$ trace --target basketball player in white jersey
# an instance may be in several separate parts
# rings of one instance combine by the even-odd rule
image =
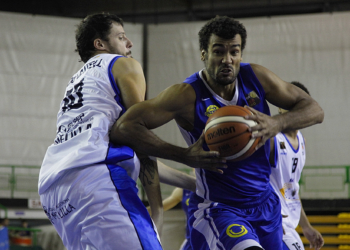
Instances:
[[[77,51],[85,65],[69,80],[57,117],[57,134],[53,144],[48,148],[40,171],[38,187],[41,200],[45,213],[53,224],[68,250],[153,249],[162,249],[156,227],[161,230],[163,219],[163,210],[160,192],[158,171],[156,162],[145,156],[138,158],[131,148],[110,143],[110,128],[130,106],[144,100],[146,86],[143,72],[139,63],[131,57],[132,42],[126,37],[122,20],[115,15],[105,14],[96,14],[87,17],[79,24],[76,33]],[[188,159],[195,158],[209,169],[215,170],[223,164],[217,152],[206,153],[201,148],[202,144],[197,144],[178,157]],[[185,188],[184,174],[163,167],[160,172],[167,184],[177,184]],[[153,221],[139,198],[136,182],[139,176],[150,202]]]
[[[323,239],[320,233],[310,225],[303,208],[299,195],[299,182],[302,170],[305,164],[306,153],[305,148],[305,141],[300,131],[298,130],[293,130],[283,133],[278,133],[275,137],[271,139],[271,143],[270,160],[272,167],[270,178],[271,185],[280,198],[282,210],[282,214],[287,216],[282,219],[282,223],[284,231],[283,239],[284,245],[284,250],[304,250],[303,244],[299,235],[295,229],[298,224],[302,227],[303,233],[310,243],[310,247],[316,250],[320,249],[324,243]],[[290,83],[300,88],[309,94],[309,92],[305,86],[298,82],[292,82]],[[282,114],[289,111],[279,108],[279,113]]]

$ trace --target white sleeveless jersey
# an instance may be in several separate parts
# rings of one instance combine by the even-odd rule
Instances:
[[[131,166],[124,166],[118,163],[128,159],[135,158],[136,163],[138,160],[134,151],[127,147],[123,146],[114,146],[109,143],[109,131],[114,122],[126,111],[121,102],[121,96],[112,74],[111,70],[115,61],[122,56],[113,54],[100,54],[90,59],[71,79],[66,89],[66,93],[61,103],[57,118],[57,134],[53,144],[48,148],[42,164],[39,176],[39,194],[41,194],[56,180],[62,175],[64,171],[69,169],[86,166],[98,163],[115,164],[117,163],[126,169],[130,177],[136,181],[139,170],[139,164]]]
[[[305,164],[306,153],[305,152],[305,141],[300,131],[298,131],[297,136],[299,142],[297,151],[294,149],[287,138],[283,133],[278,133],[275,137],[275,162],[276,166],[271,169],[270,181],[272,186],[280,198],[283,215],[288,215],[288,217],[283,219],[283,226],[285,227],[296,228],[300,219],[301,207],[301,203],[299,195],[299,182],[302,170]]]

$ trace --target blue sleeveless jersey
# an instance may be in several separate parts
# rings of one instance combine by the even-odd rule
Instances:
[[[244,160],[236,162],[227,162],[228,168],[223,170],[225,174],[220,174],[210,171],[202,169],[196,169],[197,187],[197,195],[206,200],[239,206],[254,206],[267,197],[271,191],[271,187],[269,184],[270,167],[269,158],[270,145],[268,140],[263,147],[262,147],[251,156]],[[190,145],[197,141],[204,129],[208,117],[218,108],[229,105],[249,106],[265,114],[270,115],[270,111],[267,103],[265,99],[265,93],[259,81],[248,63],[241,63],[236,85],[234,98],[230,101],[224,100],[213,92],[201,76],[202,72],[198,72],[187,78],[184,82],[190,84],[195,91],[196,95],[195,110],[194,129],[191,131],[186,131],[180,127],[183,136],[187,143]],[[203,145],[205,150],[209,150],[207,146]]]

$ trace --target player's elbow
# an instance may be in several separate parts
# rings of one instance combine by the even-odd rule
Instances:
[[[319,115],[319,118],[318,123],[322,123],[324,119],[324,112],[322,108]]]
[[[110,134],[110,140],[113,144],[117,144],[126,145],[128,141],[127,139],[129,136],[130,132],[128,128],[130,128],[127,121],[117,120],[119,121],[115,122],[111,129]]]
[[[318,104],[318,109],[316,119],[316,123],[322,123],[324,119],[324,111]]]

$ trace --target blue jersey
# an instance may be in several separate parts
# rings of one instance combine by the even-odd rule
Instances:
[[[224,170],[224,175],[203,169],[196,169],[197,187],[197,195],[206,200],[223,203],[235,206],[254,206],[267,197],[271,191],[271,187],[269,184],[269,176],[271,171],[269,161],[269,157],[270,145],[268,140],[263,147],[259,148],[253,155],[241,161],[235,162],[227,162],[228,168]],[[193,131],[186,131],[180,127],[182,134],[189,146],[199,139],[203,131],[208,117],[216,110],[221,107],[230,105],[249,106],[265,114],[270,115],[270,111],[267,103],[265,99],[265,92],[259,81],[248,63],[240,63],[240,71],[237,77],[235,92],[233,99],[229,101],[223,99],[214,92],[205,81],[202,75],[202,71],[196,73],[187,78],[184,82],[190,84],[193,88],[196,94],[194,125]],[[204,149],[209,150],[205,144]]]

